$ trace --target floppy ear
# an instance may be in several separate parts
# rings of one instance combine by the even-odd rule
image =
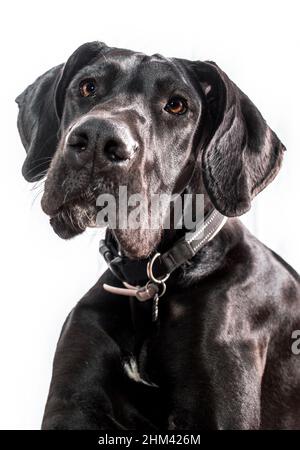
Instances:
[[[41,179],[49,165],[57,145],[57,135],[59,127],[59,121],[57,117],[54,105],[54,95],[56,86],[62,70],[63,64],[51,69],[41,76],[32,84],[26,88],[24,92],[17,97],[16,101],[19,107],[19,111],[17,124],[22,143],[28,153],[22,168],[23,177],[28,181],[35,181]]]
[[[36,181],[42,178],[45,174],[58,145],[60,122],[63,110],[65,92],[72,78],[81,68],[90,63],[92,59],[99,55],[100,50],[104,47],[104,44],[99,42],[91,42],[80,46],[71,56],[65,65],[62,64],[51,69],[41,76],[22,93],[15,99],[19,107],[19,112],[17,124],[21,139],[27,153],[27,156],[22,168],[23,177],[28,181]]]
[[[212,127],[210,137],[206,143],[202,155],[203,180],[205,187],[214,206],[222,213],[227,216],[239,216],[250,209],[251,200],[272,181],[278,172],[282,161],[283,152],[285,148],[276,135],[268,126],[258,110],[250,100],[227,76],[215,63],[206,62],[197,64],[197,73],[207,101],[207,105],[212,121]]]

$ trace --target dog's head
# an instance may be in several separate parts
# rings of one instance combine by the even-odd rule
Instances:
[[[72,237],[95,223],[97,211],[96,198],[101,193],[115,193],[120,185],[127,186],[128,194],[140,193],[145,199],[154,194],[179,194],[186,190],[205,194],[205,198],[226,216],[238,216],[249,210],[252,198],[275,177],[280,167],[284,147],[253,104],[215,63],[165,58],[159,55],[147,56],[141,53],[107,47],[104,43],[95,42],[85,44],[76,50],[65,64],[55,67],[40,77],[16,98],[19,108],[18,127],[27,155],[23,168],[23,175],[29,181],[35,181],[47,174],[42,202],[43,210],[50,216],[53,228],[62,238]],[[142,230],[119,229],[115,233],[122,248],[132,257],[142,257],[148,255],[161,239],[162,229]]]

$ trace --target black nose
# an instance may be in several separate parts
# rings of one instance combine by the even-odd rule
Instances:
[[[112,163],[116,164],[130,160],[137,148],[137,144],[132,135],[129,129],[126,125],[106,119],[100,119],[93,117],[85,120],[78,125],[73,127],[67,139],[65,149],[65,159],[67,163],[74,168],[80,168],[84,166],[96,156],[99,161],[103,164]]]

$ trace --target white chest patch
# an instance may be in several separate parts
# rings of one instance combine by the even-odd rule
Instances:
[[[152,383],[142,379],[140,373],[139,374],[137,363],[134,357],[130,357],[130,359],[125,362],[124,363],[124,369],[128,376],[128,377],[137,382],[142,383],[146,385],[154,387],[159,387],[154,383]]]

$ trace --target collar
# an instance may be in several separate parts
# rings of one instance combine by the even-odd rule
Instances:
[[[221,229],[225,225],[227,218],[214,208],[204,217],[203,222],[197,223],[193,231],[189,231],[174,244],[169,250],[162,254],[156,253],[148,258],[139,260],[134,260],[119,254],[117,244],[111,231],[107,229],[105,239],[100,241],[99,250],[114,275],[124,284],[125,288],[119,288],[104,284],[104,289],[115,294],[135,297],[142,302],[150,299],[154,299],[153,310],[154,321],[157,318],[158,300],[166,291],[166,282],[170,275],[174,271],[194,257],[197,252],[212,239]]]

